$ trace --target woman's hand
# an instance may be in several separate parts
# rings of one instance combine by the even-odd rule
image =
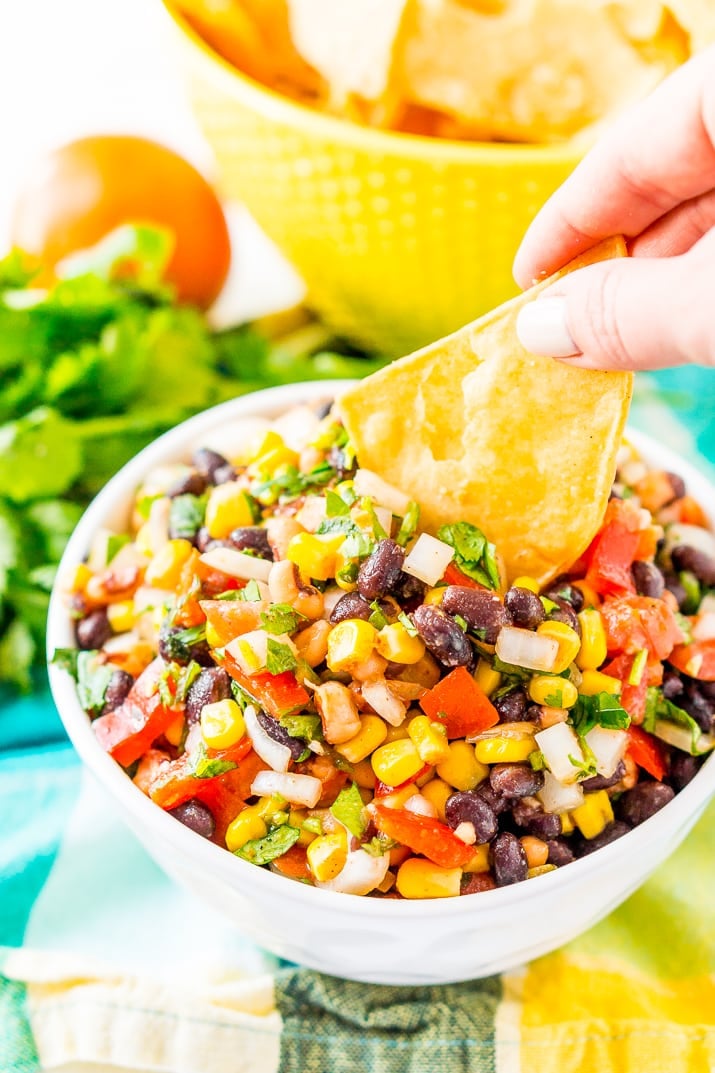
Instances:
[[[517,329],[522,344],[532,352],[557,357],[584,368],[617,369],[652,369],[691,362],[715,367],[715,48],[708,49],[679,69],[648,98],[622,116],[536,216],[515,258],[514,276],[523,288],[553,271],[601,239],[620,233],[627,237],[632,258],[594,264],[563,278],[522,310]]]

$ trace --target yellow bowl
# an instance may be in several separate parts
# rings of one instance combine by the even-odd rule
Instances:
[[[358,341],[391,354],[405,353],[453,330],[516,293],[511,271],[512,259],[524,231],[540,206],[573,169],[583,152],[583,146],[526,146],[459,142],[374,130],[318,113],[268,89],[244,75],[213,51],[172,6],[171,0],[164,0],[183,44],[192,102],[199,122],[218,160],[225,194],[242,202],[307,281],[310,303],[336,330]]]

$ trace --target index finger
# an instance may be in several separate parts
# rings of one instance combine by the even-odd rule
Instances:
[[[625,113],[595,146],[536,216],[525,236],[514,260],[514,276],[521,287],[529,287],[535,280],[549,274],[602,239],[618,233],[633,238],[673,208],[712,189],[715,184],[715,46],[705,51],[672,74],[654,93]]]

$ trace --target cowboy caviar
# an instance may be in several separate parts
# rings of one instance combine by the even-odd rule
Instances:
[[[234,429],[224,453],[201,447],[187,465],[163,466],[149,474],[137,493],[128,533],[98,532],[85,562],[67,580],[67,600],[75,619],[77,646],[54,657],[72,672],[98,741],[145,794],[182,823],[243,859],[293,878],[339,892],[414,899],[475,893],[541,875],[615,840],[662,808],[691,778],[715,741],[715,540],[706,518],[677,475],[649,468],[625,445],[603,524],[584,556],[542,593],[528,576],[505,581],[496,550],[476,527],[465,523],[446,524],[434,535],[419,531],[419,505],[361,467],[334,412],[301,407],[264,427],[250,448],[238,445]]]

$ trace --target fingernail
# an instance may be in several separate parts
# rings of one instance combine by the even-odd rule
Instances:
[[[564,297],[544,297],[530,302],[520,310],[517,319],[516,330],[519,341],[525,349],[535,354],[561,358],[578,355],[580,351],[569,331],[567,323],[567,303]]]

